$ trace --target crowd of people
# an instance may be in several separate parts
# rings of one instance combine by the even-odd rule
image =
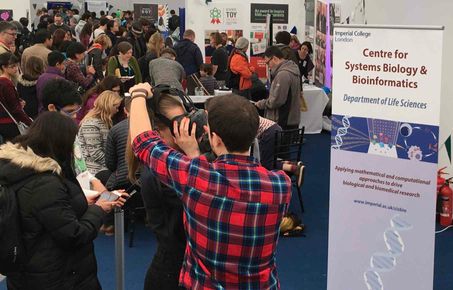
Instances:
[[[277,33],[275,46],[269,46],[262,56],[270,70],[270,85],[267,90],[251,65],[247,53],[250,43],[242,36],[230,48],[220,32],[211,33],[212,56],[210,63],[205,63],[193,30],[184,30],[179,41],[167,38],[148,19],[134,19],[130,11],[108,15],[86,12],[81,15],[76,9],[56,9],[52,11],[41,8],[29,29],[29,19],[0,23],[0,145],[0,185],[23,183],[17,194],[27,261],[21,271],[7,274],[8,289],[100,289],[93,243],[99,231],[108,235],[114,234],[112,208],[124,206],[128,196],[126,189],[138,184],[145,205],[147,223],[157,237],[158,248],[145,277],[145,289],[279,289],[275,258],[280,222],[287,212],[291,194],[290,176],[295,174],[300,182],[303,171],[303,164],[280,161],[275,165],[273,156],[275,132],[299,128],[302,84],[313,67],[310,55],[313,50],[309,42],[300,43],[285,30]],[[205,105],[207,114],[184,102],[181,96],[199,93],[200,86],[205,94],[213,95],[218,88],[229,88],[234,93],[209,99]],[[260,162],[250,154],[250,146],[255,140],[259,145]],[[99,198],[102,194],[119,190],[119,197],[114,201]],[[169,30],[177,31],[180,22],[173,10]],[[209,152],[200,149],[202,140],[209,146]]]

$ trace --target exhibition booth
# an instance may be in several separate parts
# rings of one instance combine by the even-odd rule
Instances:
[[[195,43],[199,46],[207,63],[211,60],[207,49],[211,32],[225,32],[232,41],[242,36],[250,40],[248,55],[260,78],[264,80],[268,77],[268,70],[262,55],[279,30],[289,31],[303,41],[308,40],[313,43],[314,53],[312,58],[315,65],[309,84],[303,86],[304,96],[309,109],[301,115],[300,127],[305,127],[305,133],[320,135],[323,129],[323,114],[327,104],[332,101],[331,135],[323,140],[329,139],[330,169],[322,168],[326,183],[330,172],[330,189],[325,192],[329,199],[322,210],[329,213],[328,228],[321,233],[328,244],[328,258],[325,262],[327,274],[321,278],[327,290],[362,289],[378,290],[387,289],[433,289],[435,256],[436,213],[451,222],[453,196],[445,197],[439,194],[438,169],[446,167],[443,171],[453,176],[451,141],[453,130],[453,83],[450,79],[453,74],[453,29],[453,19],[447,12],[453,10],[453,2],[444,0],[417,2],[416,7],[411,0],[341,0],[335,1],[321,0],[285,0],[229,1],[221,0],[123,1],[119,0],[93,1],[73,0],[71,4],[97,11],[133,10],[136,17],[146,16],[158,22],[168,18],[169,9],[175,9],[185,20],[184,27],[196,33]],[[5,19],[30,16],[38,8],[48,3],[43,0],[18,0],[8,3],[0,2],[0,17]],[[212,96],[192,96],[194,103],[203,103]],[[307,215],[319,210],[311,208]],[[302,287],[282,289],[313,289]],[[266,18],[272,14],[272,23]],[[217,90],[215,95],[226,94]],[[316,161],[308,166],[317,167]],[[307,258],[300,254],[300,260]]]

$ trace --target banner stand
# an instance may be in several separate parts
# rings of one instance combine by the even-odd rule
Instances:
[[[333,64],[332,130],[331,147],[328,272],[327,290],[362,289],[376,290],[393,289],[433,290],[437,169],[438,163],[441,98],[443,27],[431,26],[345,25],[335,25],[333,36],[334,51]]]

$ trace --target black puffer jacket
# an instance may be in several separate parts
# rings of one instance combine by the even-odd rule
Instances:
[[[90,290],[101,289],[97,276],[97,265],[94,253],[93,242],[101,225],[104,214],[101,208],[95,205],[89,207],[80,186],[71,182],[60,175],[61,169],[55,160],[38,156],[30,149],[26,150],[14,144],[8,143],[0,146],[0,182],[10,184],[29,178],[25,186],[16,193],[20,210],[23,236],[29,260],[25,267],[25,271],[8,277],[8,289],[35,290],[67,290],[71,289]]]

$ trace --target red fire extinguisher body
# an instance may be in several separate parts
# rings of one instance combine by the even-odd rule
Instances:
[[[441,208],[439,216],[440,216],[440,224],[443,226],[448,226],[452,224],[453,215],[452,212],[452,205],[453,191],[450,187],[448,182],[447,182],[440,188],[439,192],[441,204]]]

